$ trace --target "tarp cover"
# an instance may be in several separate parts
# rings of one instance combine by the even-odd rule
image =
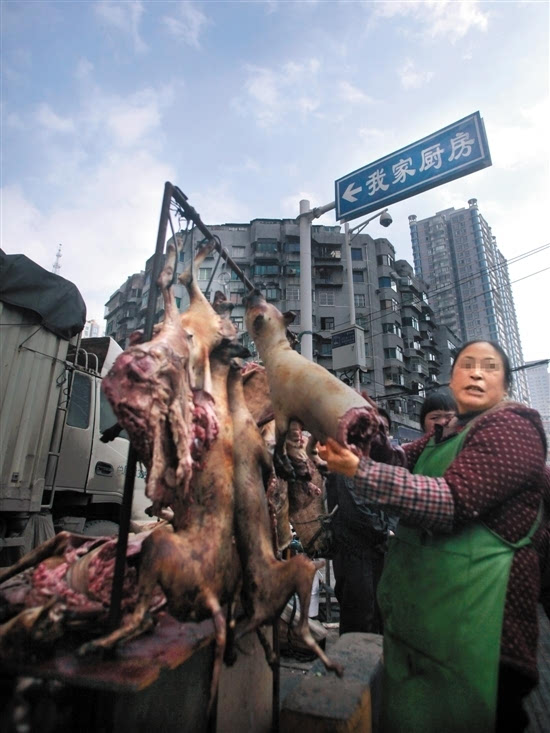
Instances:
[[[81,331],[86,323],[86,306],[78,289],[75,285],[59,275],[49,272],[22,254],[8,255],[0,249],[0,300],[10,305],[20,307],[32,311],[39,316],[39,322],[47,329],[62,338],[68,340]]]

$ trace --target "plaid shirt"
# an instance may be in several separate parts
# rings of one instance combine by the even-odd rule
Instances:
[[[357,504],[369,503],[401,517],[406,523],[432,531],[450,533],[473,521],[481,521],[505,540],[515,542],[526,536],[536,520],[541,501],[546,449],[546,443],[540,417],[536,411],[512,402],[503,408],[479,417],[466,436],[462,449],[440,479],[410,474],[431,435],[404,446],[408,469],[374,462],[368,458],[362,458],[355,476],[352,493]],[[538,556],[532,545],[515,551],[507,591],[501,647],[501,661],[536,680],[536,647],[538,631],[536,613],[540,582]],[[448,431],[449,436],[465,428],[458,423]]]

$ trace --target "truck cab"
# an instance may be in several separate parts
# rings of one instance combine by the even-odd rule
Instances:
[[[102,431],[116,423],[116,419],[101,389],[101,382],[122,350],[112,338],[81,339],[80,335],[86,319],[86,307],[76,286],[58,275],[48,272],[23,255],[7,255],[0,249],[0,563],[7,566],[61,529],[99,536],[117,534],[129,445],[128,436],[123,432],[110,443],[101,442]],[[134,487],[132,519],[150,521],[144,511],[150,504],[145,495],[144,471],[139,465]]]
[[[118,517],[123,494],[129,444],[129,439],[125,430],[108,443],[101,442],[101,434],[116,423],[116,418],[101,388],[101,382],[122,350],[114,340],[108,337],[82,339],[76,347],[69,346],[68,361],[74,368],[68,370],[69,394],[68,404],[63,399],[58,409],[66,413],[56,470],[53,477],[48,476],[46,487],[54,495],[50,502],[56,528],[95,534],[115,534],[118,528]],[[138,521],[148,518],[144,511],[150,504],[145,494],[145,470],[138,464],[132,506],[132,519]]]

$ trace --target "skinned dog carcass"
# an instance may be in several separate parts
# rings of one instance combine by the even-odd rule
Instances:
[[[47,655],[51,650],[53,641],[60,639],[69,632],[76,632],[82,640],[107,627],[115,561],[117,540],[113,538],[94,538],[63,531],[32,550],[11,566],[0,570],[0,649],[6,658],[13,659]],[[132,611],[137,600],[136,567],[142,543],[152,528],[132,536],[127,547],[125,572],[123,581],[122,614]],[[164,595],[158,590],[151,599],[150,613],[158,611],[165,603]],[[163,523],[155,523],[154,528],[158,528]]]
[[[313,577],[316,571],[314,563],[304,555],[296,555],[283,562],[275,557],[265,488],[272,473],[272,460],[261,434],[246,404],[240,367],[237,363],[230,371],[228,391],[234,434],[235,496],[235,528],[236,542],[242,566],[243,578],[242,595],[246,619],[237,625],[236,639],[261,625],[278,617],[292,594],[296,592],[302,609],[299,623],[296,631],[305,644],[322,660],[328,670],[333,670],[342,675],[342,667],[331,661],[315,641],[309,629],[307,611],[309,607]]]
[[[217,688],[226,641],[226,618],[221,606],[232,603],[240,581],[240,570],[233,537],[234,494],[233,489],[233,428],[227,400],[227,378],[231,359],[236,355],[235,344],[223,344],[210,355],[212,386],[219,428],[218,434],[204,457],[202,467],[194,469],[186,514],[186,526],[176,531],[160,530],[153,532],[143,543],[139,573],[138,601],[134,613],[116,630],[107,636],[91,641],[80,650],[82,654],[103,650],[139,635],[150,624],[148,610],[151,597],[158,583],[166,596],[168,610],[178,621],[199,621],[212,617],[215,629],[216,652],[212,676],[210,706],[213,701]]]
[[[147,470],[146,492],[152,503],[152,514],[159,516],[163,508],[170,507],[175,511],[174,523],[177,527],[186,520],[180,515],[179,496],[187,494],[194,465],[200,458],[195,450],[195,462],[191,450],[201,440],[205,450],[214,438],[216,429],[214,416],[207,419],[210,429],[195,437],[195,430],[201,426],[202,406],[195,406],[189,378],[190,334],[182,326],[179,313],[170,287],[176,263],[176,248],[169,244],[165,266],[159,278],[164,304],[164,320],[149,342],[132,345],[117,358],[108,375],[104,378],[102,387],[113,408],[120,425],[127,430],[134,448]]]
[[[275,465],[278,473],[284,477],[291,477],[296,474],[285,448],[285,441],[291,420],[297,419],[311,435],[307,451],[315,461],[314,447],[317,441],[324,442],[329,436],[360,454],[368,454],[372,436],[384,436],[384,426],[375,409],[359,394],[321,366],[292,350],[286,335],[287,327],[294,319],[294,314],[283,314],[274,306],[266,301],[260,291],[254,291],[246,297],[246,323],[249,335],[256,345],[267,372],[276,426],[277,438],[275,456]]]

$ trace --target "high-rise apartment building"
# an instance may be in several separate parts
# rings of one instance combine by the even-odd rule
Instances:
[[[549,444],[550,446],[550,374],[548,370],[548,363],[544,361],[542,362],[527,362],[525,372],[529,387],[531,406],[536,409],[540,413]]]
[[[362,328],[366,356],[365,365],[359,374],[361,387],[380,404],[389,409],[398,439],[411,439],[419,435],[418,415],[426,392],[441,385],[442,353],[437,340],[437,328],[426,293],[426,286],[414,273],[412,266],[404,260],[395,260],[394,246],[386,238],[372,239],[368,234],[357,234],[351,241],[353,296],[357,324]],[[223,247],[265,297],[282,311],[291,310],[297,315],[291,329],[301,338],[301,307],[304,297],[312,298],[314,359],[328,369],[333,370],[332,335],[350,323],[350,295],[345,264],[344,235],[338,226],[312,226],[312,292],[302,293],[300,287],[300,254],[299,225],[292,219],[255,219],[250,222],[208,226],[212,234],[219,237]],[[211,294],[221,289],[234,304],[232,319],[242,334],[243,341],[254,354],[254,346],[245,330],[243,298],[245,287],[214,253],[202,263],[197,273],[198,285]],[[180,273],[189,261],[189,254],[204,236],[195,228],[188,236],[177,268]],[[150,291],[152,263],[151,257],[146,264],[140,311],[141,326],[144,322]],[[188,299],[184,288],[177,283],[173,286],[177,305],[182,311],[187,307]],[[341,378],[354,382],[354,370],[338,373]],[[162,298],[157,296],[156,319],[162,319]],[[183,232],[175,236],[184,238]]]
[[[409,218],[415,273],[427,283],[430,301],[437,322],[451,329],[462,342],[474,339],[486,339],[498,342],[508,355],[513,369],[523,366],[523,357],[515,309],[506,260],[498,248],[490,227],[479,211],[476,199],[469,199],[467,208],[443,210],[421,221],[413,214]],[[524,370],[515,371],[513,397],[528,403],[529,393]]]
[[[82,333],[82,338],[93,338],[101,336],[101,325],[97,321],[93,320],[87,320]]]
[[[114,339],[124,350],[128,345],[128,338],[132,332],[136,330],[138,323],[139,308],[141,303],[144,273],[140,272],[129,276],[124,284],[119,287],[110,297],[105,306],[105,312],[106,326],[105,335]]]

